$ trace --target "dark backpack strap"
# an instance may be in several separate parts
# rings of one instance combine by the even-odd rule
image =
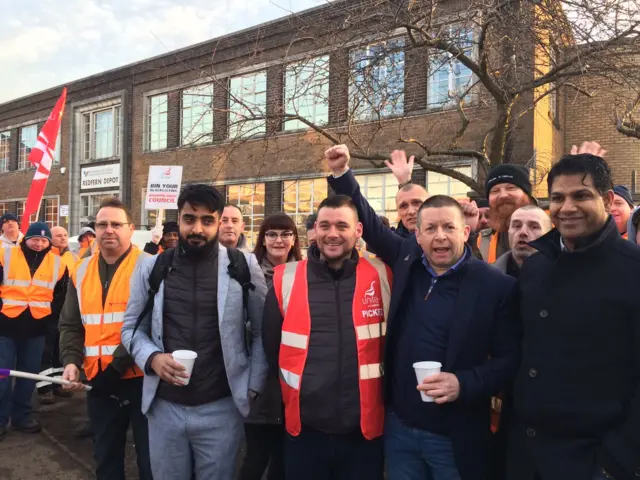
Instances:
[[[136,323],[131,339],[130,348],[131,352],[135,335],[144,318],[153,310],[155,296],[159,289],[160,285],[168,273],[173,260],[174,254],[173,256],[174,249],[169,249],[158,255],[149,277],[148,283],[149,281],[148,297],[143,310],[138,317]]]
[[[252,340],[251,329],[251,320],[249,314],[249,290],[255,290],[255,286],[251,281],[251,275],[247,261],[243,252],[234,248],[227,248],[227,252],[229,260],[228,273],[230,277],[238,282],[242,286],[243,307],[245,322],[245,349],[248,357],[250,356]]]

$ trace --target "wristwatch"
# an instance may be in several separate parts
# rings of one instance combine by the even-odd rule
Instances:
[[[409,178],[409,180],[405,182],[399,184],[398,187],[400,189],[407,185],[411,184],[412,182],[411,178]]]

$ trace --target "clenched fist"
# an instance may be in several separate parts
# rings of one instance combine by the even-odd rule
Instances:
[[[349,150],[347,146],[342,144],[343,145],[336,145],[326,150],[324,155],[328,165],[334,176],[342,175],[347,169],[350,158]]]

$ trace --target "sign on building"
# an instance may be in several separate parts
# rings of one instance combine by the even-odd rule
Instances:
[[[145,203],[146,210],[169,209],[177,209],[177,201],[180,191],[183,166],[150,166],[148,180]]]
[[[120,164],[111,164],[107,165],[103,165],[90,167],[85,167],[81,169],[81,190],[98,189],[108,187],[120,187]]]
[[[59,211],[60,217],[68,217],[69,215],[69,205],[61,205]]]

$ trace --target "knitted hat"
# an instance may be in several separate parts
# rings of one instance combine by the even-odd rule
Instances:
[[[532,187],[529,177],[529,169],[521,165],[509,164],[502,164],[494,167],[489,171],[486,181],[485,192],[487,198],[492,187],[497,184],[506,183],[512,184],[518,187],[531,197]]]
[[[163,235],[165,234],[174,232],[179,233],[179,226],[177,222],[173,221],[168,221],[163,224]]]
[[[14,221],[18,223],[19,222],[18,218],[15,214],[7,212],[0,219],[0,229],[4,223],[4,222],[9,221]]]
[[[626,186],[620,185],[616,185],[613,189],[614,193],[619,196],[623,198],[629,205],[632,209],[636,207],[634,205],[632,196],[629,190]]]
[[[47,224],[43,222],[35,222],[30,225],[24,238],[26,240],[33,238],[45,238],[51,241],[52,237],[50,230]]]

